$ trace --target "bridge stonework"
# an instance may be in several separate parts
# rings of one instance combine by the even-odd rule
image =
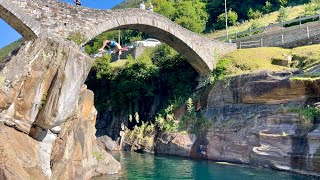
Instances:
[[[208,37],[205,37],[192,32],[174,23],[165,17],[161,15],[148,11],[136,9],[104,10],[99,10],[82,7],[77,7],[70,4],[59,2],[55,0],[0,0],[0,17],[7,22],[27,39],[30,40],[39,37],[45,36],[62,40],[67,38],[70,34],[79,31],[86,37],[88,41],[100,34],[106,31],[121,29],[135,29],[149,34],[166,43],[185,56],[190,64],[198,71],[200,75],[207,75],[215,66],[215,57],[236,49],[235,45],[221,42]]]

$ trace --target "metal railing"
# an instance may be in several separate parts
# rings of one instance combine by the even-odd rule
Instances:
[[[238,39],[236,42],[239,49],[247,48],[262,47],[268,47],[272,46],[283,47],[295,47],[295,46],[300,44],[301,45],[305,43],[312,43],[319,42],[319,39],[317,38],[320,34],[320,23],[316,22],[314,22],[301,26],[295,27],[291,27],[287,29],[275,31],[269,33],[259,34],[250,37],[246,37],[242,39]]]
[[[253,41],[248,41],[242,42],[238,42],[238,45],[239,49],[246,48],[261,47],[263,47],[263,39],[259,39],[261,40]]]
[[[239,32],[237,31],[233,33],[229,33],[229,38],[232,40],[237,40],[240,38],[257,34],[261,33],[268,28],[277,26],[280,27],[289,27],[287,26],[294,23],[298,23],[299,26],[303,25],[302,24],[310,22],[306,20],[319,19],[316,21],[320,21],[320,12],[319,14],[313,15],[312,16],[300,17],[297,19],[292,20],[278,23],[267,26],[265,26],[257,28],[251,28],[250,26],[249,30]],[[225,40],[226,36],[221,36],[214,39],[221,40]],[[305,22],[306,21],[308,22]]]

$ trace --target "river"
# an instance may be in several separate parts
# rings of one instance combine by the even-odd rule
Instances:
[[[112,155],[123,165],[120,174],[97,177],[93,180],[116,180],[120,179],[131,180],[147,180],[151,179],[156,180],[170,180],[183,179],[190,180],[194,179],[199,180],[247,180],[268,180],[272,179],[277,180],[312,180],[316,178],[284,172],[272,170],[264,168],[254,168],[242,165],[238,165],[226,163],[218,163],[211,161],[201,160],[197,160],[174,156],[169,156],[155,155],[126,152],[117,152]]]

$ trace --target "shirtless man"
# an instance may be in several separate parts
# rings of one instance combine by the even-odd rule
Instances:
[[[101,51],[103,51],[106,46],[108,46],[114,48],[115,48],[114,51],[114,52],[120,56],[122,53],[122,51],[126,50],[126,48],[122,48],[119,43],[118,43],[115,41],[105,40],[103,43],[102,47],[98,50]]]

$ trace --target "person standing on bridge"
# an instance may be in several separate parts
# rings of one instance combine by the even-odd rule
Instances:
[[[127,50],[126,48],[122,48],[120,44],[115,41],[105,40],[104,42],[103,40],[103,44],[102,46],[99,50],[99,51],[103,51],[106,46],[115,48],[114,52],[119,56],[123,53],[121,52]]]
[[[143,0],[140,4],[140,8],[141,10],[145,10],[145,5]]]
[[[150,1],[149,7],[149,11],[153,12],[153,6],[151,2]]]
[[[74,0],[74,2],[76,5],[77,6],[81,6],[81,4],[80,0]]]

